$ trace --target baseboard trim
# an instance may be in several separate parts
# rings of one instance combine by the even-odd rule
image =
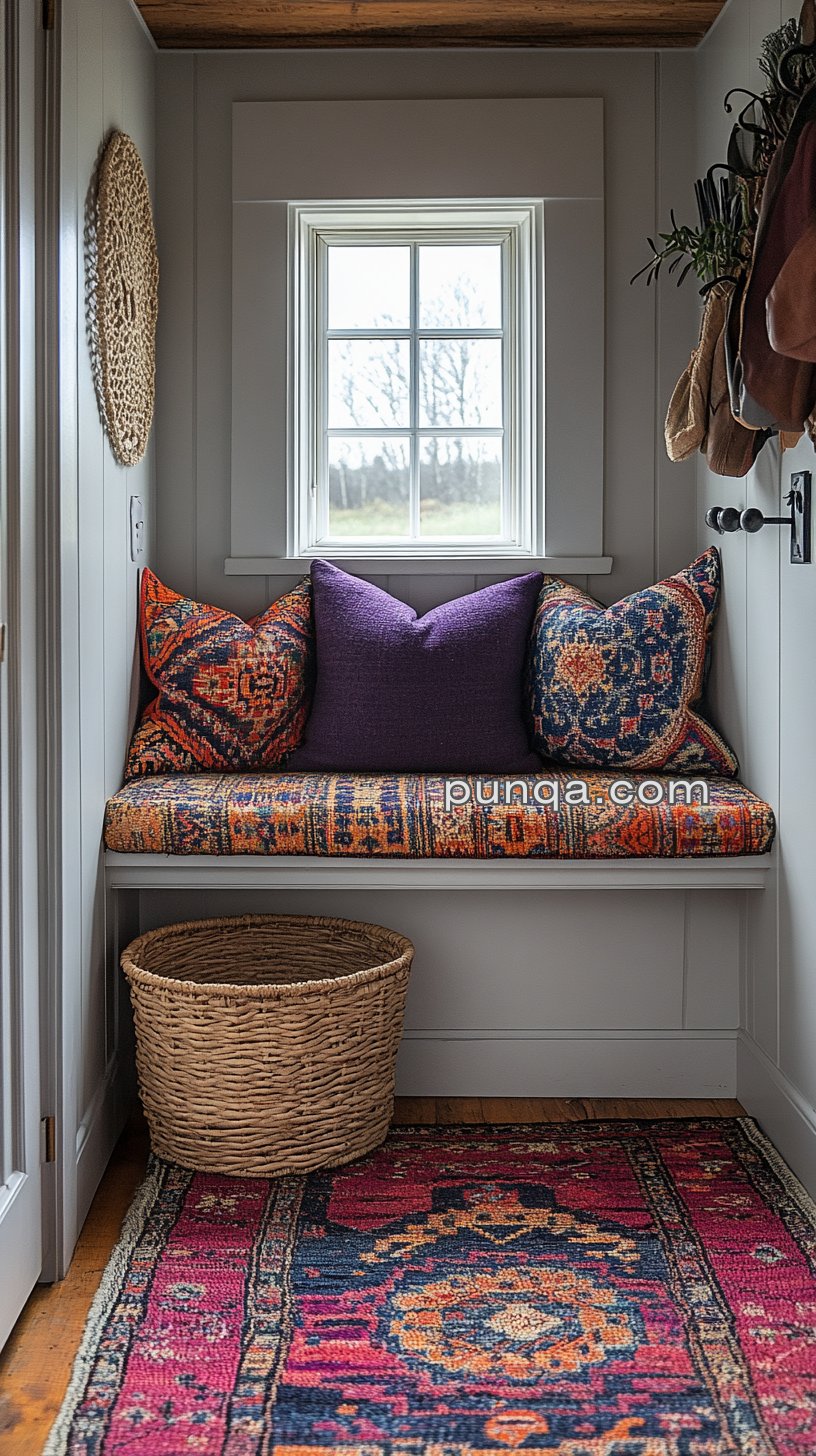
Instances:
[[[397,1093],[404,1096],[631,1097],[734,1097],[736,1090],[736,1032],[688,1032],[624,1035],[617,1031],[606,1036],[594,1031],[553,1036],[488,1033],[411,1033],[402,1043],[397,1064]]]
[[[128,1103],[127,1092],[128,1075],[115,1055],[111,1060],[80,1125],[77,1136],[77,1230],[81,1229],[100,1181],[125,1124]]]
[[[737,1043],[737,1095],[744,1108],[757,1122],[811,1195],[816,1198],[816,1111],[766,1054],[756,1041],[745,1032],[741,1032]]]

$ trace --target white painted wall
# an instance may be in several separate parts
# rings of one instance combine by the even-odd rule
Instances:
[[[63,0],[58,9],[60,151],[58,163],[59,279],[59,494],[50,501],[53,585],[58,593],[54,631],[61,635],[54,706],[62,778],[59,809],[52,805],[51,883],[47,890],[50,922],[48,978],[52,978],[53,1016],[60,1035],[49,1088],[58,1112],[59,1161],[52,1196],[57,1235],[46,1261],[45,1278],[64,1269],[121,1122],[115,1028],[119,973],[110,954],[111,928],[105,905],[100,850],[105,799],[119,786],[138,685],[136,624],[137,568],[129,560],[129,496],[138,493],[145,505],[148,542],[154,537],[154,445],[139,465],[127,470],[116,463],[102,429],[96,403],[85,334],[84,211],[101,145],[111,128],[126,131],[136,142],[155,193],[155,48],[129,0]]]
[[[749,1111],[753,1112],[812,1191],[816,1191],[816,901],[813,891],[813,867],[816,862],[816,787],[812,773],[816,680],[811,643],[816,615],[816,565],[790,566],[787,532],[769,527],[752,538],[739,533],[722,539],[726,590],[718,636],[714,696],[720,720],[741,756],[745,779],[778,809],[778,855],[771,883],[763,896],[749,897],[739,1059],[738,1091]],[[697,172],[723,158],[732,120],[723,112],[722,98],[731,85],[755,85],[759,77],[755,64],[762,38],[795,10],[783,0],[732,0],[697,55]],[[767,446],[745,481],[728,482],[712,477],[701,461],[698,478],[698,524],[710,504],[756,505],[769,515],[784,514],[783,496],[792,469],[816,470],[813,447],[804,442],[780,461],[778,451]],[[678,210],[691,211],[691,198],[677,192]],[[699,544],[710,539],[702,524]]]

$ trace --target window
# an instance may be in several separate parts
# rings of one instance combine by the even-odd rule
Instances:
[[[292,441],[290,501],[293,556],[315,551],[375,556],[392,549],[406,555],[494,555],[530,551],[535,513],[535,432],[538,420],[535,372],[536,208],[533,204],[396,205],[385,208],[292,206]]]
[[[235,101],[232,109],[231,386],[228,574],[293,579],[314,554],[337,560],[363,575],[489,577],[534,567],[563,574],[599,574],[612,566],[603,552],[605,270],[603,101],[599,98],[477,98],[439,100]],[[501,319],[495,325],[495,264],[471,290],[471,310],[440,328],[423,309],[422,260],[442,261],[475,259],[483,248],[485,264],[499,256]],[[422,379],[430,392],[455,339],[475,379],[458,415],[437,392],[434,410],[423,409]],[[385,363],[408,373],[408,404],[381,388]],[[345,385],[329,392],[329,350],[346,357]],[[383,265],[341,288],[342,264],[353,271],[354,256]],[[475,364],[491,354],[500,354],[501,415],[494,408],[496,365],[483,363],[476,388]],[[356,359],[367,345],[368,387]],[[336,299],[366,303],[338,315]],[[408,259],[408,285],[400,284],[400,258]],[[378,459],[376,480],[365,466]]]

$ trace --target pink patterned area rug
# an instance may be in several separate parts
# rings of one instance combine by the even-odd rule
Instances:
[[[554,1456],[812,1456],[816,1451],[816,1208],[750,1119],[513,1126],[397,1128],[381,1149],[350,1168],[271,1181],[196,1174],[154,1161],[133,1205],[93,1306],[65,1405],[46,1446],[46,1456],[411,1456],[491,1456],[518,1451]]]

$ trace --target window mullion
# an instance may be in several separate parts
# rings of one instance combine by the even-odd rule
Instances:
[[[419,426],[417,432],[420,439],[424,437],[488,437],[502,438],[504,431],[501,426]],[[326,432],[328,438],[339,437],[384,438],[390,436],[404,437],[410,431],[408,426],[379,426],[351,427],[341,426],[328,428]]]
[[[419,423],[419,354],[418,331],[418,269],[419,261],[418,244],[413,240],[411,249],[410,323],[411,327],[410,350],[410,531],[413,541],[420,537],[420,469],[418,429]]]
[[[317,540],[323,540],[328,532],[329,516],[329,472],[327,427],[328,423],[328,357],[327,336],[328,314],[328,251],[324,241],[319,238],[316,257],[315,298],[315,320],[316,366],[314,384],[316,395],[315,404],[314,459],[312,487],[313,532]]]
[[[513,291],[515,269],[512,265],[511,241],[507,239],[501,249],[502,347],[502,419],[504,428],[501,457],[502,461],[501,502],[502,533],[505,539],[512,539],[517,533],[516,515],[518,482],[517,477],[518,463],[516,455],[518,440],[516,412],[517,394],[515,347],[515,332],[517,301]]]

